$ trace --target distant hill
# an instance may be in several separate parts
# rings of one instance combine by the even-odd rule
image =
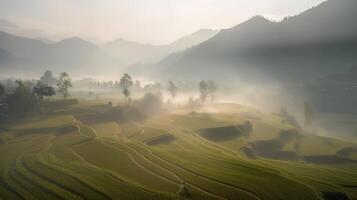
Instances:
[[[107,62],[108,58],[103,54],[101,49],[95,45],[79,38],[70,38],[57,42],[49,43],[43,42],[43,39],[34,39],[12,35],[5,32],[0,32],[0,47],[14,56],[16,69],[5,66],[2,67],[5,72],[11,72],[16,73],[16,70],[24,72],[35,73],[37,74],[47,69],[53,70],[58,72],[62,71],[77,72],[81,71],[85,73],[91,72],[90,67],[97,66]]]
[[[327,112],[340,113],[357,114],[357,107],[355,106],[357,99],[357,65],[348,70],[341,72],[328,75],[320,79],[309,84],[305,87],[305,91],[310,102],[314,103],[314,107],[320,111]]]
[[[0,30],[0,47],[1,51],[0,64],[3,73],[10,73],[14,74],[18,72],[34,74],[42,73],[46,70],[52,70],[55,72],[67,71],[79,75],[107,75],[113,73],[118,73],[124,66],[135,63],[157,62],[171,53],[183,50],[206,40],[214,35],[218,31],[210,30],[201,30],[193,34],[185,37],[169,45],[157,46],[132,42],[121,39],[114,41],[103,46],[98,46],[92,43],[77,37],[65,39],[58,42],[51,41],[45,38],[34,39],[13,35]],[[8,60],[12,60],[11,67]],[[101,69],[98,72],[98,66]]]
[[[357,87],[357,65],[347,71],[342,73],[336,73],[328,75],[319,80],[320,83],[337,84],[343,84],[356,85],[353,87]]]
[[[0,48],[0,64],[6,64],[10,63],[13,59],[13,55],[12,55],[8,52]]]
[[[195,78],[199,77],[216,78],[220,76],[225,79],[230,78],[251,81],[264,80],[301,81],[314,79],[318,77],[322,77],[327,74],[345,69],[357,63],[357,24],[355,20],[357,16],[357,0],[329,0],[296,16],[286,18],[280,22],[272,22],[260,16],[254,17],[247,21],[232,28],[223,30],[213,37],[197,46],[178,54],[172,55],[161,61],[157,68],[161,69],[160,73],[173,77]]]
[[[216,30],[202,29],[189,35],[185,36],[170,44],[166,45],[157,45],[145,44],[134,42],[129,41],[122,39],[118,39],[114,41],[108,43],[103,46],[103,48],[108,54],[124,63],[128,65],[139,63],[156,63],[170,54],[178,52],[186,49],[196,45],[209,39],[219,32]]]

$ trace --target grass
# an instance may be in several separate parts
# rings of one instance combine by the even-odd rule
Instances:
[[[260,158],[250,159],[241,156],[241,148],[250,143],[277,139],[280,131],[291,128],[289,125],[283,124],[278,116],[261,113],[251,108],[233,104],[220,104],[207,108],[203,108],[197,113],[181,112],[153,117],[145,121],[130,122],[98,121],[94,123],[85,123],[74,117],[78,114],[94,116],[98,113],[106,114],[110,110],[105,101],[81,101],[75,105],[66,106],[65,111],[52,112],[46,116],[6,125],[6,132],[0,133],[0,199],[137,199],[141,200],[162,199],[181,199],[178,193],[184,184],[190,194],[190,199],[198,200],[205,199],[232,199],[265,200],[269,199],[284,200],[304,199],[309,200],[321,200],[324,193],[345,193],[351,198],[357,198],[357,164],[309,164],[300,159],[296,161],[287,161]],[[356,148],[356,143],[314,135],[303,135],[297,150],[295,140],[286,143],[278,150],[287,151],[295,151],[302,158],[306,156],[334,156],[343,148]],[[242,136],[230,137],[234,132],[216,127],[233,127],[232,125],[244,123],[248,119],[255,127],[249,139]],[[201,136],[196,130],[213,130],[214,139]],[[347,155],[349,159],[356,159],[356,152],[352,152]],[[222,139],[222,131],[228,131],[228,136]],[[169,135],[170,142],[156,142],[165,139]]]
[[[105,122],[107,123],[102,123],[93,125],[91,126],[95,131],[98,136],[98,137],[107,138],[113,138],[120,139],[122,136],[121,130],[119,125],[117,123],[113,122]]]
[[[133,159],[131,155],[117,148],[113,148],[109,146],[103,144],[98,141],[90,141],[90,142],[76,146],[74,149],[77,153],[87,161],[92,164],[101,168],[107,169],[113,171],[119,176],[128,181],[136,184],[148,189],[149,190],[153,190],[159,192],[175,192],[178,190],[177,185],[171,183],[160,177],[154,174],[150,173],[149,174],[147,169],[137,164]]]
[[[132,138],[133,139],[143,142],[144,142],[152,138],[155,138],[164,135],[168,134],[167,131],[160,129],[148,127],[141,127],[143,128],[141,132]]]

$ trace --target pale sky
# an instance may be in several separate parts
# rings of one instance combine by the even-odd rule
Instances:
[[[167,44],[183,36],[204,28],[217,29],[230,28],[255,15],[259,14],[271,19],[278,20],[286,16],[295,15],[324,1],[325,0],[0,0],[0,30],[30,37],[45,37],[55,41],[68,37],[77,36],[97,43],[101,43],[120,38],[139,42],[157,44]]]

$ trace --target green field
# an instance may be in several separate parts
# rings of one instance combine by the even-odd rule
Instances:
[[[250,200],[332,200],[357,199],[357,144],[353,141],[345,141],[301,132],[297,135],[283,138],[283,132],[294,127],[283,123],[279,116],[262,113],[250,108],[234,104],[217,104],[200,109],[193,113],[184,109],[159,115],[145,120],[129,121],[120,115],[127,115],[117,108],[107,106],[102,102],[81,100],[78,105],[72,105],[38,117],[0,127],[0,199],[140,199],[144,200],[153,199],[220,199],[233,200],[237,199]],[[255,128],[248,138],[240,132],[239,125],[249,120]],[[225,112],[217,112],[217,110],[229,110]],[[183,188],[189,192],[183,194]]]

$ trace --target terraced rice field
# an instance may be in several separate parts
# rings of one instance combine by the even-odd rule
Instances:
[[[355,143],[317,136],[301,135],[301,144],[295,146],[295,139],[280,145],[277,151],[295,151],[298,161],[287,161],[283,159],[270,159],[258,153],[258,141],[279,141],[279,131],[291,127],[280,124],[278,118],[254,112],[250,114],[244,107],[226,104],[215,105],[215,109],[221,107],[232,107],[233,113],[200,113],[193,115],[189,113],[175,113],[135,122],[113,120],[112,112],[106,117],[95,122],[87,117],[85,122],[76,117],[76,108],[64,115],[56,114],[7,126],[5,131],[0,133],[1,142],[0,147],[0,199],[177,199],[220,199],[233,200],[237,199],[252,200],[303,200],[357,199],[357,164],[353,164],[355,151],[342,154],[341,150],[355,148]],[[352,161],[344,164],[335,163],[329,164],[308,163],[303,159],[307,156],[338,156]],[[250,119],[255,129],[250,137],[244,137],[236,132],[235,125]],[[95,112],[101,111],[103,117],[108,107],[100,111],[101,107],[94,104],[80,104],[81,109],[88,109],[85,116],[90,116],[95,105]],[[255,158],[250,158],[241,150],[246,147],[254,154]],[[188,194],[182,194],[182,188],[188,189]],[[203,129],[208,135],[201,134]]]

